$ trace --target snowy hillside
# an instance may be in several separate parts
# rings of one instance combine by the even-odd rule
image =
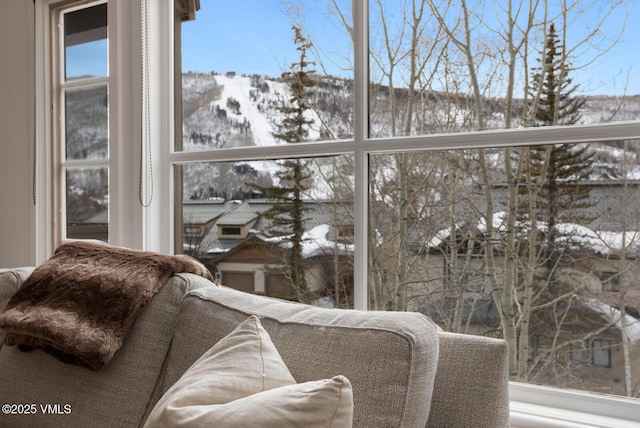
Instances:
[[[253,146],[263,146],[284,144],[272,136],[283,118],[279,108],[287,102],[289,97],[288,84],[281,79],[273,79],[255,75],[249,76],[240,76],[230,73],[223,75],[216,74],[186,73],[183,77],[183,148],[188,151]],[[185,177],[185,198],[197,199],[216,196],[231,197],[230,193],[241,191],[247,181],[265,183],[270,183],[278,166],[273,162],[253,162],[239,166],[203,164],[189,166]],[[313,121],[309,134],[309,141],[352,137],[350,125],[353,109],[351,81],[327,78],[321,81],[315,89],[312,102],[317,108],[308,115]],[[621,178],[640,179],[640,163],[635,150],[609,144],[591,144],[592,149],[597,153],[593,179],[617,179]],[[581,123],[598,123],[615,120],[628,120],[640,118],[640,96],[622,97],[597,96],[588,98],[582,113]],[[439,124],[452,120],[460,126],[473,114],[469,109],[458,107],[452,110],[449,106],[430,100],[430,119]],[[383,88],[376,88],[376,113],[372,114],[372,131],[389,129],[388,108],[384,105],[388,100],[388,91]],[[495,110],[490,122],[493,127],[500,128],[502,124],[499,102],[487,102],[487,110]],[[217,187],[226,189],[227,195],[216,193],[203,184],[217,182]],[[497,168],[501,162],[495,162]]]
[[[288,84],[277,80],[264,80],[257,76],[250,77],[244,76],[200,74],[184,74],[183,79],[183,133],[185,137],[184,150],[198,150],[223,147],[262,146],[280,144],[273,136],[277,123],[282,119],[277,107],[284,104],[289,98]],[[318,127],[312,127],[309,136],[310,141],[319,139]],[[320,120],[315,113],[309,112],[309,118],[320,124]]]

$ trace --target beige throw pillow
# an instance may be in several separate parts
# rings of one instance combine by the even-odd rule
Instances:
[[[145,427],[199,426],[284,428],[289,427],[352,427],[353,399],[351,384],[344,376],[337,376],[333,378],[297,384],[284,363],[268,334],[256,316],[252,316],[197,360],[157,403],[146,422]]]

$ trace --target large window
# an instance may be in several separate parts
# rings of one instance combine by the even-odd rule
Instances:
[[[640,12],[635,1],[576,0],[571,2],[297,0],[99,1],[36,0],[37,187],[40,197],[36,210],[36,259],[43,262],[63,239],[95,238],[134,248],[190,254],[202,260],[223,283],[248,291],[330,307],[423,312],[448,331],[504,338],[508,343],[515,401],[529,401],[530,383],[638,397],[640,333],[640,175],[640,92],[636,47],[640,41],[640,28],[629,20]],[[562,404],[570,394],[545,387]],[[588,364],[577,364],[578,353]]]
[[[242,271],[236,287],[320,305],[424,312],[449,331],[503,338],[509,343],[512,380],[639,397],[640,375],[630,362],[638,358],[640,243],[638,236],[640,212],[640,104],[636,55],[630,54],[640,35],[627,19],[639,7],[634,3],[579,0],[562,9],[556,2],[537,2],[508,7],[502,2],[396,1],[200,1],[200,10],[189,10],[186,1],[176,17],[175,142],[168,161],[173,167],[175,251],[193,253],[230,286]],[[589,363],[611,369],[595,374],[575,362],[582,354],[575,343],[591,343]],[[610,272],[616,272],[616,287],[610,286]]]

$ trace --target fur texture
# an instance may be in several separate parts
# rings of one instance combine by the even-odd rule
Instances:
[[[112,246],[106,244],[83,241],[64,244],[58,247],[52,257],[36,268],[0,313],[0,326],[5,332],[4,345],[18,345],[23,350],[39,348],[51,353],[64,362],[78,364],[97,370],[108,363],[122,344],[126,334],[142,308],[172,274],[182,272],[194,273],[213,281],[210,272],[196,260],[184,255],[167,255]]]

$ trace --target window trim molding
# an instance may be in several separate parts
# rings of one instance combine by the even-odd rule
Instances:
[[[173,163],[170,154],[173,149],[174,132],[173,111],[174,97],[173,90],[166,90],[173,87],[174,52],[173,48],[174,42],[173,30],[174,22],[174,0],[155,1],[151,0],[139,0],[136,8],[138,20],[141,23],[141,1],[147,1],[148,19],[149,78],[148,87],[150,99],[149,105],[150,131],[150,147],[144,148],[151,151],[150,164],[145,161],[142,166],[143,194],[152,197],[149,207],[141,207],[136,186],[135,204],[142,217],[140,229],[144,232],[140,239],[140,245],[144,250],[174,253],[174,218]],[[139,54],[140,61],[138,79],[142,72],[142,60]],[[138,41],[142,38],[142,30],[139,25]],[[138,87],[140,91],[140,101],[142,88]],[[138,152],[136,159],[140,159]],[[139,100],[136,104],[142,104]],[[138,125],[142,128],[142,122]],[[137,176],[134,182],[138,182]]]
[[[36,142],[35,167],[39,174],[35,177],[36,195],[36,202],[34,212],[34,264],[40,264],[51,254],[54,246],[55,221],[53,217],[53,190],[50,185],[51,179],[54,175],[52,164],[53,150],[52,145],[46,143],[52,140],[52,104],[51,87],[52,83],[50,78],[52,70],[50,44],[52,29],[51,25],[50,8],[54,2],[50,0],[40,0],[34,3],[35,24],[34,35],[35,61],[34,68],[36,74],[34,79],[35,100],[36,104],[43,107],[36,109],[34,133],[39,137]]]
[[[638,416],[640,412],[640,400],[624,397],[573,390],[565,390],[551,387],[514,382],[510,382],[509,386],[510,400],[510,419],[512,428],[527,427],[535,428],[546,427],[571,428],[606,427],[627,428],[638,427]]]

